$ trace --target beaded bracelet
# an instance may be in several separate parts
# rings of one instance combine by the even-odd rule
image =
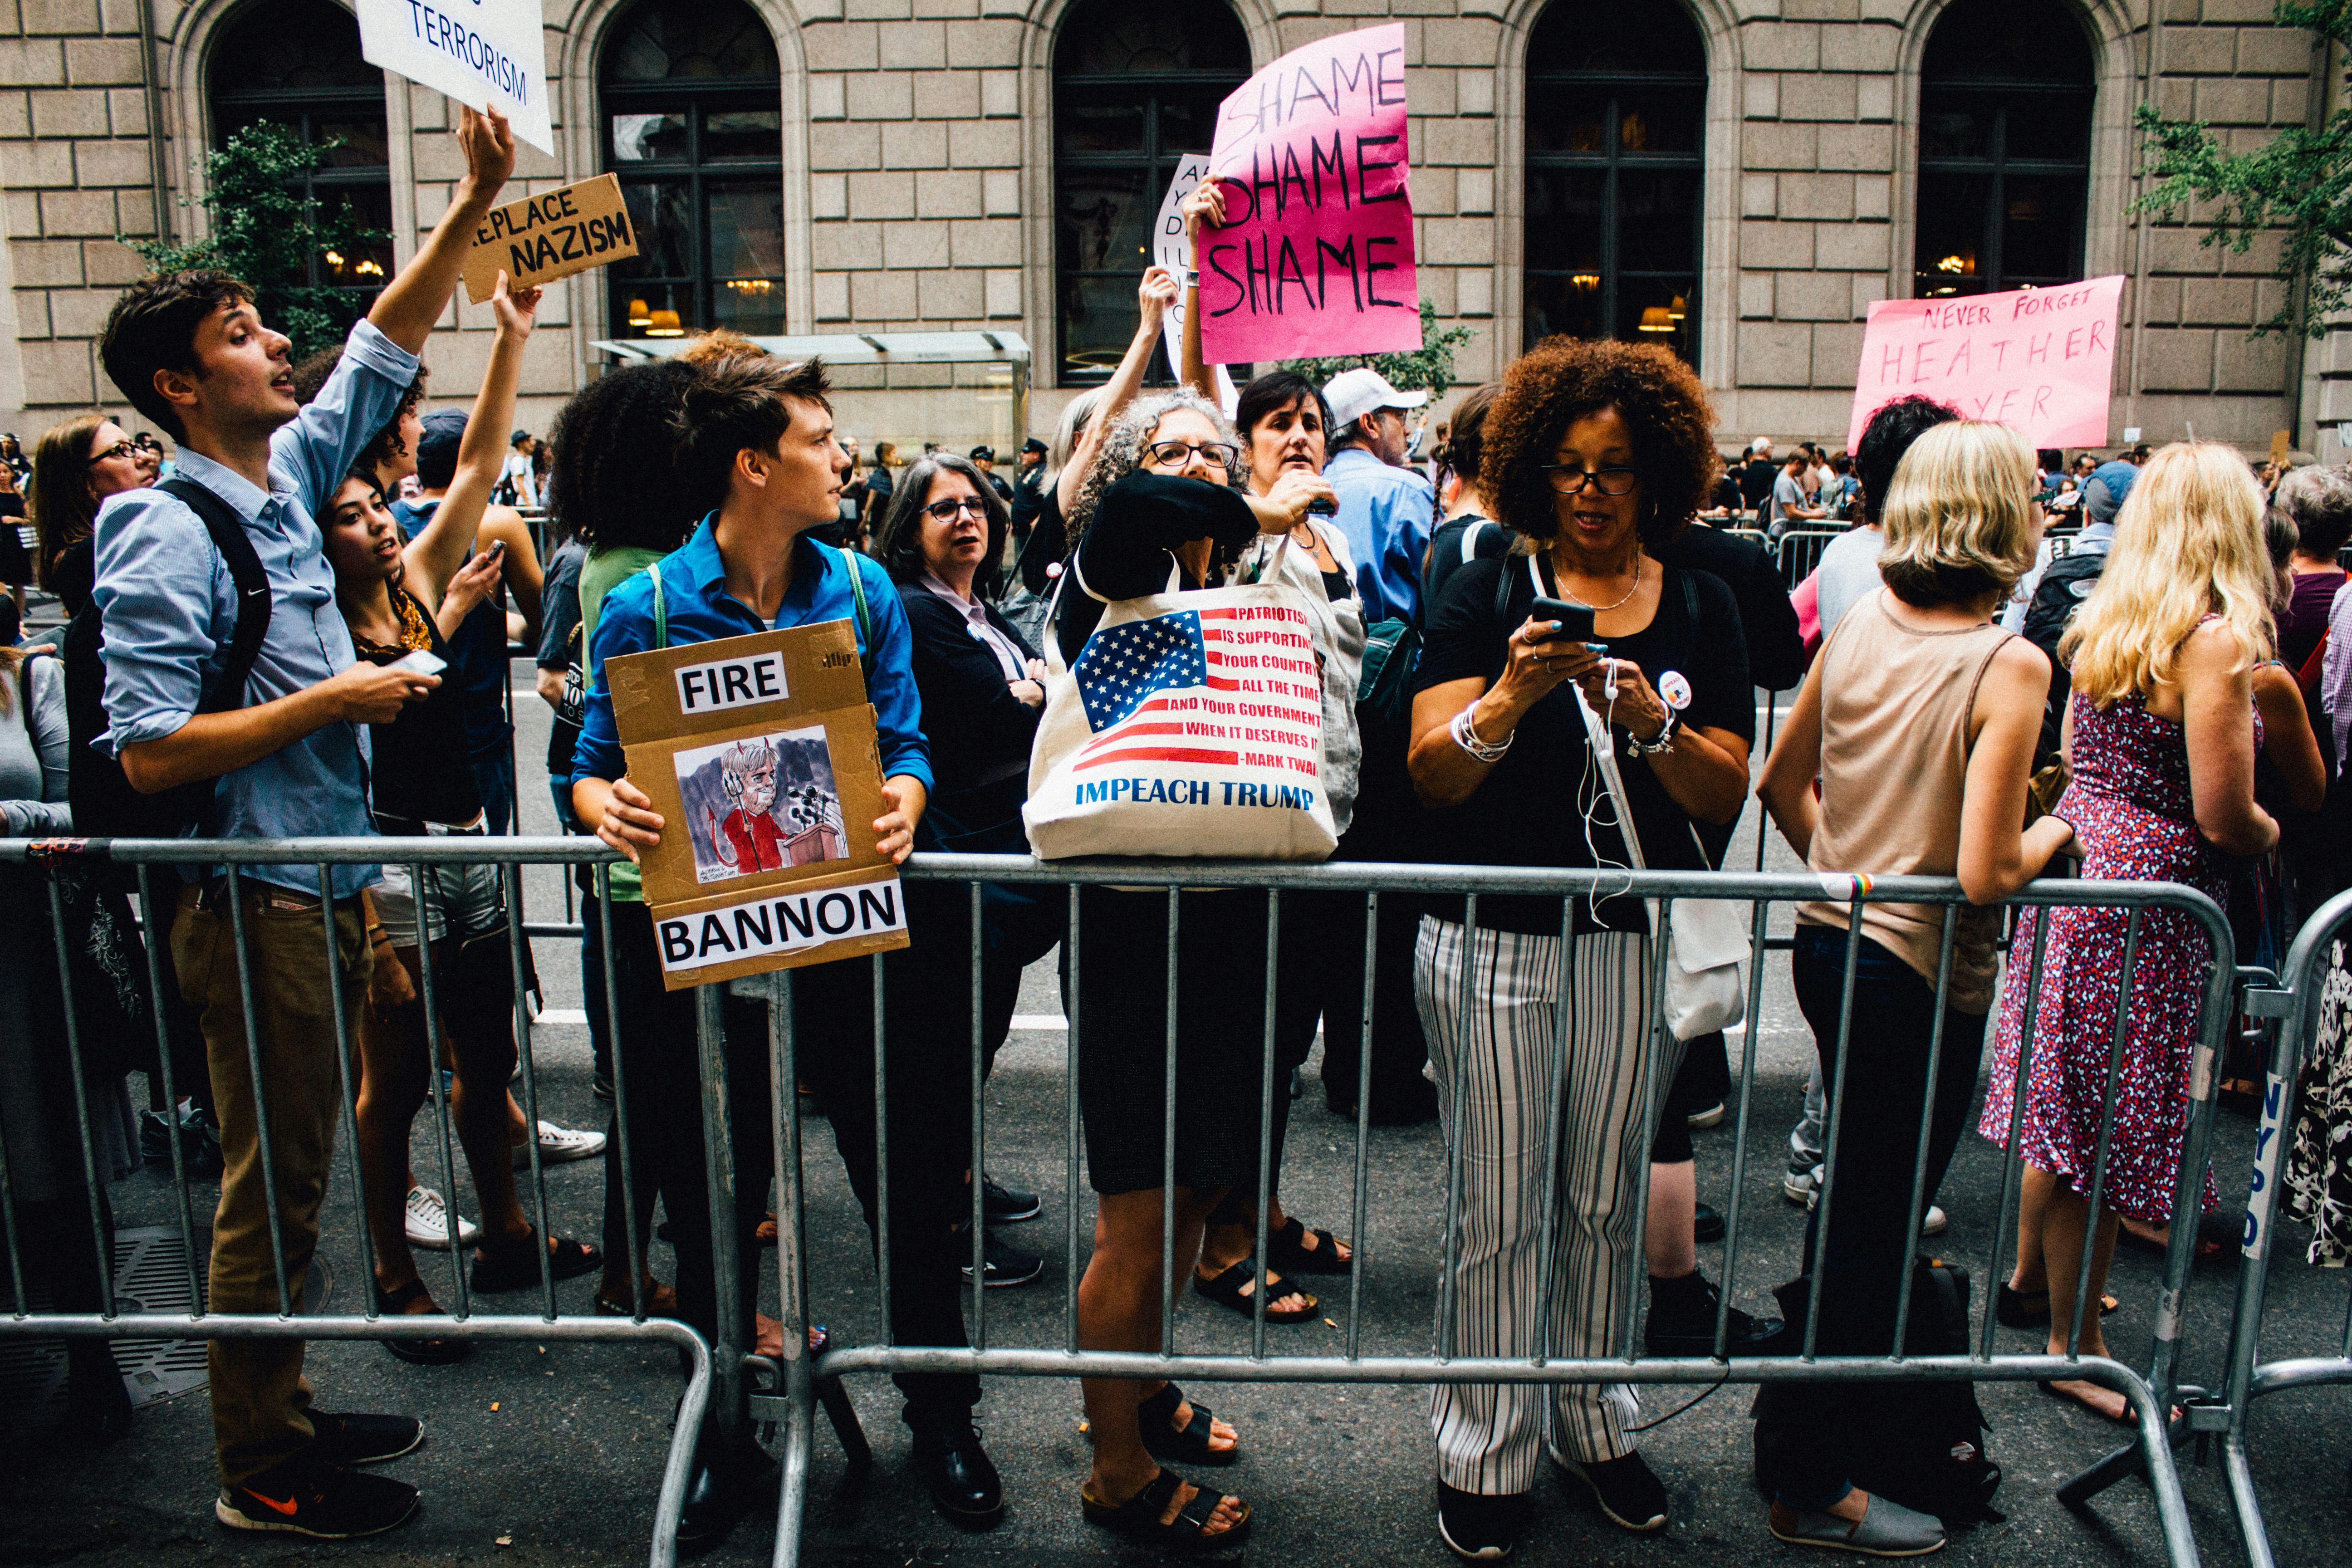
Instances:
[[[1627,755],[1632,756],[1654,756],[1672,750],[1675,742],[1678,715],[1675,710],[1669,708],[1658,735],[1652,741],[1645,742],[1629,733]]]
[[[1451,736],[1458,746],[1478,762],[1490,763],[1500,760],[1512,745],[1517,731],[1509,732],[1500,742],[1489,743],[1480,739],[1475,732],[1473,719],[1475,704],[1458,712],[1449,726]]]

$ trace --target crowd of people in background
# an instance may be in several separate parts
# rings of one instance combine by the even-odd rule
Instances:
[[[340,1103],[331,1039],[355,1041],[373,1299],[388,1314],[439,1314],[414,1249],[465,1249],[469,1290],[492,1295],[593,1274],[596,1312],[782,1329],[756,1311],[756,1269],[720,1301],[715,1226],[762,1237],[772,1146],[764,1093],[738,1093],[735,1192],[707,1182],[693,992],[667,990],[636,865],[668,824],[628,773],[604,674],[609,660],[661,647],[827,621],[852,627],[876,715],[884,814],[841,826],[895,862],[916,849],[1024,854],[1034,750],[1067,676],[1116,605],[1263,585],[1297,605],[1321,692],[1318,765],[1341,859],[1605,870],[1719,868],[1749,795],[1810,867],[1956,878],[1970,902],[1797,910],[1794,988],[1817,1048],[1783,1191],[1810,1222],[1780,1317],[1724,1304],[1696,1249],[1724,1217],[1701,1200],[1689,1131],[1723,1118],[1727,1058],[1706,1025],[1654,1047],[1654,911],[1638,897],[1288,896],[1270,945],[1266,891],[1086,888],[1086,949],[1064,1005],[1077,1027],[1087,1172],[1097,1220],[1078,1289],[1078,1343],[1116,1352],[1160,1349],[1163,1300],[1188,1274],[1191,1292],[1278,1328],[1325,1311],[1316,1279],[1347,1273],[1351,1242],[1286,1204],[1289,1095],[1260,1099],[1264,1050],[1286,1079],[1312,1058],[1332,1110],[1381,1123],[1438,1120],[1461,1172],[1456,1267],[1437,1282],[1449,1356],[1793,1354],[1817,1296],[1821,1354],[1883,1354],[1906,1320],[1932,1323],[1937,1267],[1916,1247],[1969,1126],[2025,1166],[2015,1267],[1993,1310],[2051,1350],[2101,1352],[2111,1251],[2163,1243],[2173,1212],[2210,942],[2191,920],[2061,907],[2021,918],[2005,969],[2000,904],[2044,870],[2185,883],[2230,910],[2242,959],[2274,964],[2302,924],[2347,881],[2338,772],[2352,735],[2352,474],[2267,468],[2210,441],[2113,455],[2034,451],[2013,431],[1916,396],[1877,410],[1851,452],[1760,437],[1727,456],[1690,367],[1658,346],[1551,339],[1452,401],[1363,366],[1245,376],[1229,407],[1200,348],[1197,278],[1152,268],[1106,384],[1071,398],[1051,437],[996,449],[877,440],[839,430],[824,368],[712,332],[672,357],[610,368],[572,399],[544,440],[516,426],[514,394],[539,296],[499,281],[488,367],[468,407],[429,410],[421,356],[473,226],[511,172],[504,124],[467,111],[450,213],[338,348],[295,365],[238,280],[211,271],[159,276],[126,290],[102,347],[107,372],[148,429],[84,414],[0,455],[0,575],[20,616],[36,586],[68,618],[62,634],[0,636],[0,816],[9,836],[129,833],[373,838],[385,865],[251,867],[233,884],[216,868],[149,900],[142,936],[125,887],[89,873],[68,888],[61,955],[46,921],[0,973],[0,1116],[26,1254],[61,1308],[94,1305],[100,1284],[75,1217],[157,1148],[211,1148],[214,1310],[275,1312],[299,1303]],[[1058,896],[904,884],[909,943],[884,962],[890,1004],[878,1043],[865,965],[798,972],[801,1089],[832,1118],[835,1143],[870,1226],[887,1193],[895,1343],[965,1344],[962,1291],[1036,1279],[1045,1262],[1006,1231],[1042,1204],[974,1149],[962,1089],[975,1038],[991,1070],[1024,971],[1071,918]],[[581,868],[583,975],[596,1092],[614,1111],[603,1131],[531,1123],[509,1090],[528,945],[510,945],[512,883],[496,866],[399,866],[398,841],[516,832],[521,820],[507,694],[509,647],[527,648],[552,717],[546,766],[556,820],[624,858]],[[1668,1495],[1628,1384],[1441,1384],[1430,1404],[1437,1528],[1464,1558],[1507,1556],[1533,1523],[1547,1460],[1635,1532],[1663,1529]],[[421,1440],[415,1421],[315,1408],[293,1339],[214,1341],[209,1350],[224,1524],[346,1537],[392,1528],[418,1506],[406,1484],[363,1468]],[[1776,1384],[1757,1409],[1769,1530],[1784,1541],[1868,1554],[1934,1551],[1972,1512],[1948,1496],[1886,1496],[1870,1479],[1904,1446],[1981,1428],[1967,1385]],[[1087,1379],[1087,1519],[1177,1551],[1238,1545],[1255,1505],[1184,1477],[1236,1462],[1254,1438],[1171,1383]],[[983,1525],[1005,1506],[974,1412],[979,1379],[906,1373],[912,1461],[934,1501]],[[2352,1253],[2352,1065],[2325,1063],[2287,1163],[2316,1262]],[[713,1422],[700,1436],[681,1541],[707,1545],[776,1484],[772,1461]],[[601,1233],[541,1236],[525,1215],[516,1171],[599,1163]],[[446,1068],[478,1218],[411,1169],[410,1130]],[[68,1403],[92,1441],[121,1436],[131,1416],[97,1342],[74,1342]],[[61,956],[108,1013],[75,1079],[56,1049]],[[767,1004],[730,994],[723,1037],[737,1084],[764,1084]],[[2103,1420],[2127,1421],[2120,1395],[2084,1382],[2048,1388]],[[1168,311],[1184,305],[1175,385],[1150,385]],[[394,1337],[405,1362],[460,1359],[465,1341]],[[1757,690],[1794,694],[1759,756]],[[33,908],[41,872],[0,867],[0,893]],[[775,762],[740,759],[745,798],[770,798]],[[1194,230],[1223,213],[1207,182],[1183,205]],[[141,942],[171,978],[152,1019]],[[1786,576],[1790,534],[1834,536]],[[90,1107],[92,1165],[59,1131]],[[1565,1075],[1556,1156],[1546,1150],[1554,1075]]]

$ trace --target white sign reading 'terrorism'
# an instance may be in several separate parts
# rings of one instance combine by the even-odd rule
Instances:
[[[480,110],[494,106],[509,120],[515,136],[551,154],[555,152],[547,90],[541,0],[356,0],[364,59]]]

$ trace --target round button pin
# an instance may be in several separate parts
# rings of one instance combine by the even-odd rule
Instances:
[[[1693,691],[1687,679],[1680,671],[1669,669],[1662,673],[1657,685],[1659,695],[1669,707],[1678,711],[1686,709],[1693,700]]]

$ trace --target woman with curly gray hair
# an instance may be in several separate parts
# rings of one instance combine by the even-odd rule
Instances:
[[[1229,1189],[1254,1189],[1258,1172],[1260,1054],[1266,1029],[1265,893],[1244,889],[1181,893],[1178,913],[1174,1190],[1163,1186],[1170,903],[1164,894],[1089,887],[1079,893],[1086,952],[1066,1003],[1078,1025],[1080,1089],[1091,1184],[1099,1195],[1095,1247],[1079,1289],[1079,1342],[1084,1348],[1150,1352],[1160,1348],[1162,1211],[1174,1205],[1174,1268],[1192,1268],[1207,1217]],[[1172,574],[1185,591],[1223,584],[1262,533],[1285,534],[1303,521],[1315,488],[1294,484],[1261,498],[1236,485],[1244,456],[1229,423],[1196,393],[1182,391],[1141,398],[1116,421],[1068,509],[1071,551],[1055,628],[1064,658],[1075,663],[1110,601],[1166,593]],[[1252,1517],[1245,1502],[1192,1486],[1158,1458],[1222,1467],[1238,1458],[1237,1435],[1171,1384],[1089,1378],[1084,1391],[1095,1458],[1080,1496],[1087,1519],[1115,1531],[1179,1548],[1223,1550],[1244,1540]],[[1276,1275],[1265,1280],[1268,1321],[1295,1321],[1316,1309]],[[1234,1291],[1246,1302],[1260,1286],[1244,1262]]]

